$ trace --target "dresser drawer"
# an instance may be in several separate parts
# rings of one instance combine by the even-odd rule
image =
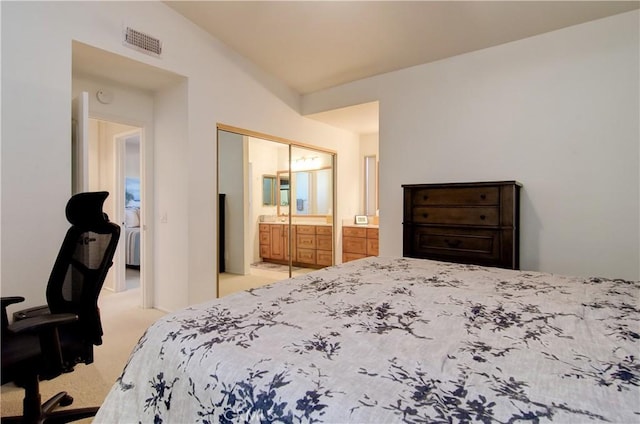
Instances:
[[[333,264],[333,256],[331,251],[325,250],[317,250],[316,253],[316,264],[318,265],[322,265],[329,266]]]
[[[319,250],[327,251],[331,251],[332,249],[332,243],[333,245],[332,237],[329,235],[317,235],[316,238],[316,248]]]
[[[499,187],[467,187],[465,188],[426,188],[414,190],[412,194],[412,203],[415,205],[497,205],[499,202]]]
[[[367,235],[367,228],[347,227],[343,227],[343,236],[348,237],[360,237],[365,238]]]
[[[409,233],[410,239],[412,254],[408,256],[447,259],[465,258],[469,260],[474,260],[478,263],[491,264],[500,260],[500,246],[501,234],[500,230],[468,229],[441,227],[414,227]]]
[[[487,226],[495,226],[499,225],[499,209],[496,207],[414,207],[411,212],[411,219],[414,223],[429,224],[462,225]]]
[[[332,234],[332,227],[330,226],[316,226],[315,229],[315,233],[319,235],[327,235],[331,236]]]
[[[315,235],[316,233],[316,227],[312,225],[296,225],[296,232],[299,234],[308,234]]]
[[[349,253],[353,253],[365,255],[366,253],[366,238],[355,237],[351,237],[343,236],[343,252]]]
[[[298,248],[297,251],[297,261],[301,263],[303,263],[315,265],[316,263],[316,250],[310,249],[304,249]]]
[[[298,248],[311,249],[315,249],[316,247],[316,235],[301,234],[298,228],[297,239],[296,237],[297,246]]]

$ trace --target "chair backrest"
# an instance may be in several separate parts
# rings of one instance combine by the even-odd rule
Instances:
[[[48,307],[52,313],[73,313],[79,316],[78,322],[61,331],[61,338],[71,339],[73,343],[63,343],[63,345],[74,347],[66,360],[89,363],[93,362],[93,345],[101,345],[103,332],[98,307],[98,297],[115,253],[120,233],[120,227],[109,221],[108,217],[103,211],[103,204],[110,193],[102,191],[80,193],[71,197],[66,208],[66,216],[71,225],[66,234],[49,279],[46,292]]]

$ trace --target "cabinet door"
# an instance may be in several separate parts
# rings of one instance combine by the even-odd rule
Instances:
[[[367,256],[378,256],[379,252],[378,239],[367,239],[367,241],[366,252]]]
[[[367,228],[367,243],[366,252],[368,256],[379,256],[379,232],[377,228]]]
[[[316,246],[317,250],[330,251],[332,250],[332,237],[329,235],[317,235],[316,238]]]
[[[283,228],[285,226],[277,224],[273,224],[271,227],[271,258],[283,260],[284,258]]]
[[[289,260],[292,253],[294,258],[290,258],[295,262],[295,248],[296,226],[292,226],[291,228],[287,225],[282,225],[283,229],[282,232],[283,256],[285,260]],[[289,237],[289,233],[291,230],[291,237]],[[291,242],[294,245],[290,245]]]
[[[331,251],[327,250],[316,250],[316,264],[319,265],[327,266],[331,266],[333,261],[333,256]]]

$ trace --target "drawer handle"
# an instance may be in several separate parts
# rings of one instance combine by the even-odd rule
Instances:
[[[428,195],[424,195],[423,198],[423,200],[428,200]]]
[[[486,195],[485,194],[481,194],[480,197],[483,201],[484,200],[486,199]]]
[[[430,215],[428,213],[424,213],[421,215],[425,218],[426,218]]]
[[[480,215],[480,219],[483,220],[487,219],[486,218],[486,216],[484,215]]]
[[[449,247],[453,247],[454,248],[459,246],[461,242],[459,239],[452,240],[446,239],[445,238],[445,242]]]

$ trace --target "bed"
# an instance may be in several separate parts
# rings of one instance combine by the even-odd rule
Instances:
[[[150,327],[135,348],[125,368],[95,418],[96,423],[135,422],[179,423],[202,422],[327,422],[331,423],[432,422],[604,422],[627,423],[640,421],[639,282],[598,278],[581,278],[399,257],[369,257],[225,297],[168,315]]]
[[[139,208],[126,208],[125,213],[125,262],[128,267],[140,268],[140,225]]]

